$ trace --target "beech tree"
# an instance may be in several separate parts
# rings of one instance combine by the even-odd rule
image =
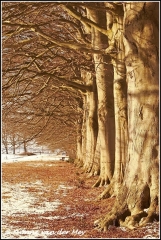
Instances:
[[[110,224],[114,221],[120,222],[118,223],[131,229],[141,226],[158,217],[159,183],[158,140],[158,135],[159,131],[158,126],[158,99],[159,93],[158,86],[158,75],[159,71],[158,66],[158,3],[123,3],[124,16],[123,35],[124,50],[125,56],[124,60],[126,68],[127,94],[128,122],[128,150],[125,167],[123,180],[118,193],[116,196],[116,203],[113,209],[107,215],[104,219],[100,219],[96,224],[102,229],[107,229]],[[148,212],[144,211],[148,207]],[[120,20],[116,23],[120,24]],[[123,144],[121,140],[119,144]],[[153,127],[151,128],[151,123]]]
[[[9,152],[9,141],[8,137],[9,137],[8,133],[7,128],[4,123],[2,127],[3,128],[2,131],[2,143],[5,149],[5,153],[8,154]]]
[[[74,126],[76,135],[73,139],[75,141],[76,157],[75,163],[92,176],[98,174],[98,179],[93,187],[108,185],[106,189],[98,198],[115,196],[115,204],[109,213],[96,221],[95,225],[102,230],[107,230],[110,224],[125,226],[131,229],[142,226],[158,218],[159,214],[158,206],[159,196],[159,60],[159,11],[159,2],[67,2],[59,3],[37,2],[9,3],[5,2],[2,9],[3,19],[3,95],[7,104],[13,106],[20,103],[20,96],[26,97],[25,103],[27,107],[27,99],[31,103],[29,108],[31,113],[35,116],[43,113],[45,117],[51,115],[56,119],[47,126],[57,125],[53,132],[55,136],[59,133],[62,125],[57,120],[65,124],[69,133]],[[70,108],[64,105],[66,101],[75,110],[67,114]],[[55,104],[50,104],[57,91],[59,92],[55,100]],[[57,105],[57,101],[61,95],[61,104]],[[64,119],[63,108],[67,118]],[[70,95],[68,99],[65,94]]]

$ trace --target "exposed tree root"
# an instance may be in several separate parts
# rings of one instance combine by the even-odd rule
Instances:
[[[105,190],[98,196],[97,200],[99,200],[111,197],[113,195],[114,191],[113,190],[113,186],[112,185],[114,184],[109,184]]]
[[[147,216],[142,218],[139,224],[140,227],[141,225],[141,227],[146,225],[146,224],[154,221],[155,220],[159,221],[159,213],[157,209],[158,209],[158,197],[156,197],[151,203],[147,213]]]
[[[89,173],[87,178],[91,178],[91,177],[99,175],[100,173],[99,169],[95,169],[94,171],[93,167]]]
[[[98,230],[103,231],[107,231],[109,226],[112,225],[119,226],[119,220],[121,219],[123,221],[125,217],[129,215],[129,212],[126,204],[125,204],[121,206],[119,211],[118,212],[118,207],[116,204],[114,207],[105,217],[98,220],[94,222],[94,226],[96,226]]]
[[[116,181],[115,180],[114,178],[113,178],[109,185],[108,185],[102,193],[98,196],[97,200],[99,200],[111,197],[117,196],[118,190],[119,192],[120,186],[119,188],[120,184]],[[100,184],[99,179],[93,186],[94,187],[98,185],[96,184]]]
[[[91,171],[90,174],[92,176],[96,176],[100,174],[100,171],[99,166],[93,166]]]
[[[98,187],[101,181],[101,180],[100,176],[96,182],[92,187]]]
[[[79,159],[75,159],[74,161],[74,165],[79,168],[83,167],[83,162],[80,160]]]
[[[100,176],[96,182],[92,187],[99,187],[109,184],[109,179],[107,178],[103,178]]]
[[[127,228],[131,230],[135,229],[135,228],[139,227],[139,222],[141,218],[142,220],[142,218],[147,216],[147,213],[143,211],[142,211],[138,213],[137,214],[126,217],[125,221],[120,220],[122,219],[119,220],[120,226],[126,227]]]
[[[154,195],[154,197],[150,196],[149,188],[147,184],[143,185],[139,185],[139,192],[138,190],[138,186],[136,189],[136,186],[132,188],[133,192],[129,192],[126,186],[127,185],[125,185],[121,187],[120,188],[119,194],[117,195],[115,204],[110,212],[102,219],[102,218],[98,220],[94,223],[97,227],[97,229],[102,231],[107,231],[110,225],[121,226],[125,227],[131,230],[145,226],[147,223],[152,222],[155,220],[159,220],[158,201],[158,196]],[[106,189],[99,197],[102,198],[108,197],[112,194],[112,190],[115,183],[113,180],[110,184]],[[147,212],[147,208],[148,206],[148,210]],[[134,197],[137,196],[136,198]]]
[[[126,203],[125,203],[121,206],[120,207],[119,202],[116,203],[114,207],[105,217],[98,220],[94,222],[94,224],[97,228],[98,230],[103,231],[107,231],[110,225],[121,226],[125,227],[131,230],[144,226],[146,226],[147,223],[152,222],[155,220],[159,221],[159,216],[156,210],[158,205],[158,200],[156,197],[152,202],[149,208],[148,212],[147,212],[143,210],[138,210],[135,214],[131,215],[131,213]]]
[[[85,164],[83,167],[84,174],[85,173],[90,173],[92,168],[92,165],[90,164]]]

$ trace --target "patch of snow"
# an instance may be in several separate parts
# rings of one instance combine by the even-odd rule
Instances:
[[[58,191],[60,189],[72,189],[74,187],[68,186],[66,186],[62,184],[61,183],[58,187]]]
[[[66,207],[65,205],[65,208],[68,212],[71,208],[71,207],[67,205]]]
[[[54,219],[58,219],[56,220],[60,219],[58,220],[65,219],[72,217],[80,217],[81,218],[85,216],[86,215],[87,217],[88,214],[73,213],[72,214],[64,216],[54,215],[56,216],[51,216],[45,217],[47,216],[42,216],[39,218],[53,220]]]
[[[60,184],[57,189],[55,193],[56,194],[60,195],[58,194],[60,194],[64,196],[67,196],[67,189],[71,189],[74,188],[70,186],[66,186],[62,184]]]
[[[143,210],[146,212],[148,212],[149,208]]]
[[[39,198],[41,193],[42,194],[47,191],[46,186],[43,186],[43,182],[39,180],[32,183],[19,183],[13,184],[6,182],[3,183],[2,190],[2,222],[2,235],[1,233],[2,239],[13,239],[17,238],[22,239],[33,239],[40,238],[45,239],[52,235],[58,236],[62,234],[63,230],[55,232],[53,231],[39,230],[43,228],[42,223],[36,225],[36,228],[30,230],[26,230],[21,228],[17,230],[14,224],[18,222],[14,216],[26,216],[30,214],[38,214],[40,218],[52,220],[56,219],[57,220],[66,219],[72,217],[77,217],[81,218],[84,217],[84,214],[78,213],[67,214],[66,216],[61,216],[57,215],[53,216],[48,216],[46,217],[41,215],[47,212],[49,213],[55,211],[57,212],[57,208],[62,204],[57,195],[57,196],[53,201],[47,202],[45,197],[42,196],[41,203]],[[53,193],[53,195],[58,194],[62,196],[67,193],[67,189],[71,189],[71,186],[66,186],[61,182],[57,189]],[[77,229],[70,233],[80,236],[82,233]],[[72,207],[69,206],[63,206],[67,211]],[[10,223],[8,220],[9,217],[14,217]],[[35,192],[30,191],[30,188],[35,188]]]
[[[28,214],[35,213],[35,214],[39,213],[43,213],[46,211],[56,210],[59,205],[62,204],[58,199],[52,202],[47,202],[45,198],[44,201],[45,202],[41,202],[41,206],[37,205],[37,193],[27,191],[27,188],[31,187],[31,185],[23,184],[24,185],[20,184],[10,185],[5,183],[3,184],[2,193],[2,198],[4,194],[6,196],[2,202],[2,218],[4,214],[4,216],[7,216],[14,215],[18,213],[24,214]],[[45,191],[46,189],[42,187],[41,181],[34,183],[33,182],[32,188],[35,185],[39,186],[39,190],[41,191]]]
[[[149,235],[147,235],[142,238],[144,239],[156,239],[156,237]]]
[[[71,214],[71,217],[74,217],[72,216],[76,217],[84,217],[86,215],[87,217],[88,214],[75,213]]]
[[[119,228],[123,231],[127,231],[127,228],[123,227],[121,227]]]
[[[1,235],[2,239],[35,239],[39,238],[46,239],[52,235],[56,238],[56,236],[69,233],[68,231],[61,229],[57,231],[51,231],[43,230],[42,223],[36,225],[34,229],[30,230],[26,230],[22,228],[16,229],[15,223],[19,223],[16,216],[26,216],[30,214],[37,214],[41,220],[41,218],[49,220],[56,220],[67,219],[72,217],[76,217],[80,218],[84,217],[84,214],[78,213],[66,214],[66,216],[59,216],[59,215],[44,217],[42,214],[51,212],[56,211],[57,213],[58,207],[63,203],[59,200],[59,196],[67,196],[67,191],[74,187],[64,185],[62,181],[57,188],[53,193],[54,198],[53,201],[47,201],[44,196],[44,192],[47,192],[46,186],[43,186],[43,182],[39,180],[36,181],[31,183],[18,183],[14,184],[12,183],[4,182],[2,186],[2,197],[1,228]],[[2,154],[1,160],[3,164],[22,161],[28,161],[28,165],[36,167],[44,165],[44,161],[60,160],[60,158],[55,159],[55,154],[43,154],[39,155],[25,156],[10,154]],[[83,236],[84,232],[77,229],[73,229],[70,233],[75,236]],[[67,211],[71,209],[71,206],[63,206]],[[43,162],[41,163],[31,162],[36,160]],[[36,191],[30,191],[30,188],[34,188]],[[12,221],[8,221],[10,217],[13,217]],[[47,165],[52,166],[52,162]]]
[[[35,160],[44,161],[59,161],[63,159],[61,158],[65,158],[62,160],[68,160],[69,158],[69,156],[60,155],[50,154],[41,154],[28,156],[24,156],[16,154],[1,154],[1,161],[2,163],[6,163],[22,161],[37,161]]]

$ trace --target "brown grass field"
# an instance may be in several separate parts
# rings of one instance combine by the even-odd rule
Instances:
[[[159,223],[155,222],[137,230],[130,230],[119,227],[111,226],[107,232],[101,232],[94,228],[94,221],[109,212],[114,203],[114,198],[105,199],[96,201],[96,197],[103,191],[105,187],[91,188],[98,177],[87,178],[87,174],[81,173],[82,170],[78,168],[71,163],[63,161],[27,161],[25,162],[2,163],[1,172],[2,170],[2,192],[1,190],[2,210],[1,239],[24,238],[31,239],[38,238],[42,239],[47,238],[118,238],[122,239],[129,238],[159,238]]]

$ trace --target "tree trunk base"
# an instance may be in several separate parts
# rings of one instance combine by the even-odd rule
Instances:
[[[134,212],[136,213],[131,215],[130,209],[129,211],[127,203],[125,203],[121,205],[119,205],[119,202],[116,203],[111,211],[103,218],[101,218],[95,221],[94,224],[94,225],[97,229],[98,230],[103,231],[107,231],[110,225],[121,226],[125,227],[131,230],[133,230],[137,228],[145,226],[149,223],[153,222],[155,220],[159,221],[158,205],[157,198],[157,196],[151,203],[149,208],[147,212],[146,209]]]
[[[99,200],[107,198],[114,196],[113,183],[110,183],[102,193],[98,196],[97,200]]]
[[[101,177],[99,177],[95,184],[91,187],[95,188],[93,187],[99,187],[104,186],[108,184],[109,184],[109,179]]]

